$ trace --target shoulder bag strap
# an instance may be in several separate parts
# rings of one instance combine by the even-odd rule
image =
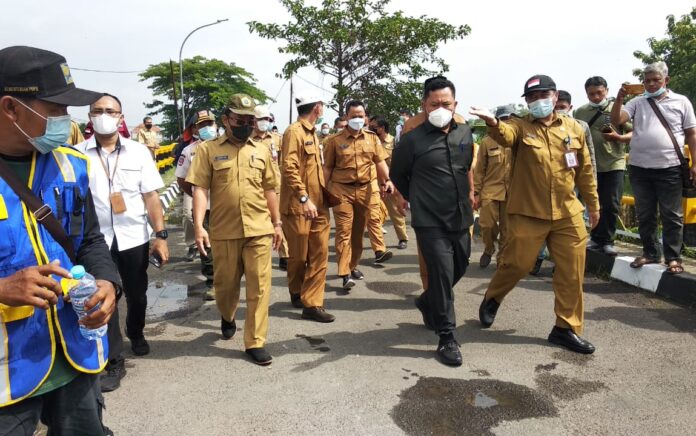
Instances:
[[[73,263],[76,261],[75,253],[73,245],[61,224],[58,221],[50,207],[42,202],[25,184],[21,182],[13,172],[1,158],[0,161],[0,176],[20,198],[30,210],[38,222],[44,226],[57,242],[61,245],[68,255]]]
[[[648,102],[655,113],[657,117],[663,126],[666,130],[672,142],[681,164],[687,166],[689,165],[684,155],[673,132],[653,98],[647,98]]]

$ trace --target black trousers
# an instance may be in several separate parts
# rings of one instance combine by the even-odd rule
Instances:
[[[201,274],[206,277],[206,283],[209,287],[213,285],[214,268],[213,267],[213,258],[212,247],[206,248],[207,256],[201,256]],[[205,230],[209,232],[209,224],[210,210],[207,210],[204,217],[203,226]]]
[[[665,261],[680,260],[680,254],[683,241],[683,223],[682,184],[680,168],[678,166],[662,169],[649,169],[633,166],[629,166],[629,177],[635,198],[635,206],[644,256],[653,259],[660,259],[660,255],[657,240],[657,221],[658,205],[660,220],[663,226],[662,233],[664,255]]]
[[[26,399],[20,402],[0,409],[0,436],[32,436],[38,424],[39,419],[48,427],[48,436],[96,436],[105,435],[102,420],[103,398],[100,391],[98,375],[82,373],[66,385],[43,395]]]
[[[126,334],[129,338],[136,339],[142,337],[145,324],[145,319],[147,304],[147,297],[148,279],[147,270],[149,263],[149,242],[123,251],[118,251],[118,244],[115,238],[111,248],[112,258],[119,272],[121,278],[127,306],[126,325]],[[118,306],[108,323],[109,357],[110,362],[122,359],[121,355],[123,348],[123,340],[120,328]]]
[[[430,313],[430,320],[438,335],[449,334],[455,330],[456,324],[453,288],[465,273],[468,265],[471,249],[470,234],[468,230],[457,232],[448,232],[438,228],[414,228],[416,234],[418,245],[425,260],[428,277],[428,290],[420,297]]]
[[[617,171],[601,172],[597,173],[598,194],[601,211],[599,223],[591,232],[591,240],[601,246],[607,245],[612,243],[614,239],[618,217],[620,212],[621,200],[623,195],[624,179],[624,170],[615,170]]]

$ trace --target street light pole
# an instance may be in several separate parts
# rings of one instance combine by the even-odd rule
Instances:
[[[186,120],[185,113],[183,76],[183,72],[182,55],[183,49],[186,42],[192,34],[201,29],[218,24],[229,20],[227,19],[222,19],[212,23],[206,24],[196,28],[189,33],[183,41],[180,48],[179,57],[180,80],[181,106],[181,129],[183,133],[185,126]]]

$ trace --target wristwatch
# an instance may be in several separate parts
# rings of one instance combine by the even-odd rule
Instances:
[[[162,239],[165,240],[168,238],[168,231],[166,230],[162,230],[155,233],[156,238]]]
[[[301,197],[300,195],[299,201],[301,204],[305,204],[309,199],[306,195],[302,195]]]

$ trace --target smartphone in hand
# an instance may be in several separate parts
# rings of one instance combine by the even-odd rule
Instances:
[[[158,268],[161,268],[162,266],[162,261],[160,257],[157,253],[152,253],[149,258],[149,262],[154,266]]]

